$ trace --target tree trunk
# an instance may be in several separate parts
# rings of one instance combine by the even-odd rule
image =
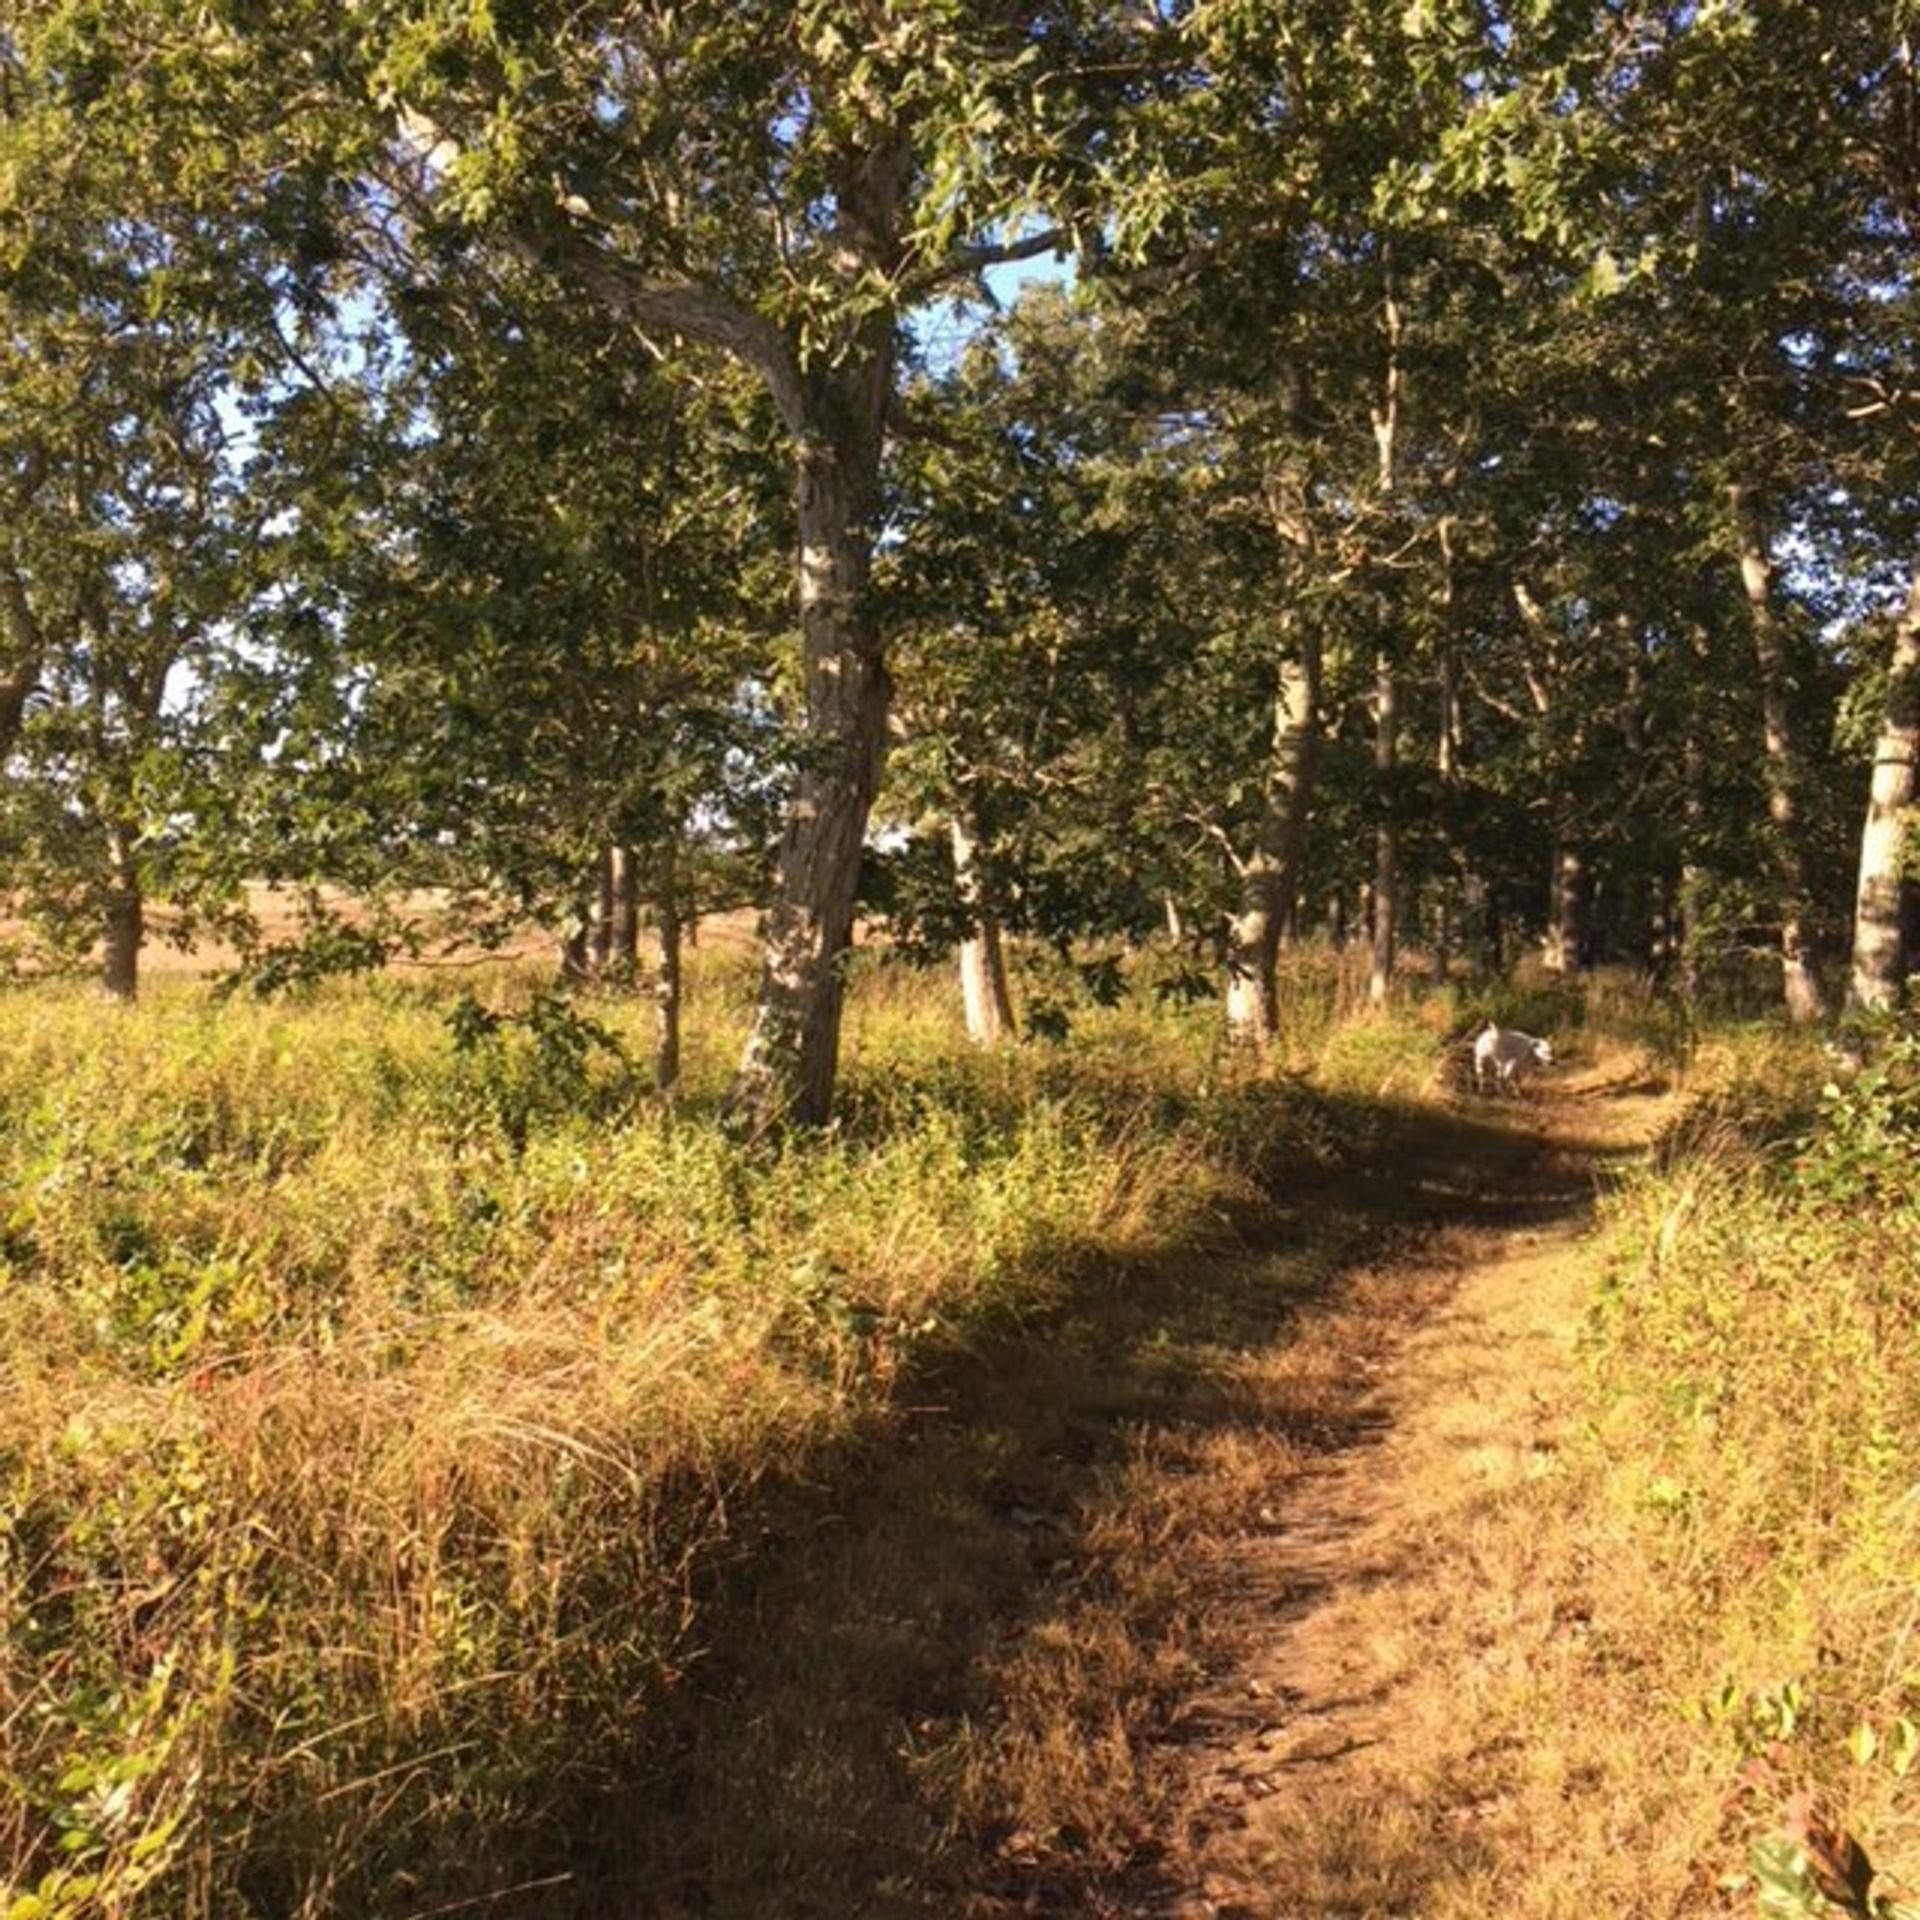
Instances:
[[[1706,936],[1706,870],[1702,855],[1705,843],[1707,756],[1697,714],[1690,718],[1683,745],[1683,847],[1677,908],[1680,973],[1683,994],[1690,1002],[1698,997],[1702,984]],[[1704,634],[1697,634],[1695,644],[1696,657],[1703,662],[1707,654]],[[1697,706],[1700,695],[1696,690],[1693,704]]]
[[[0,564],[0,767],[12,752],[24,723],[26,706],[39,682],[46,642],[19,574],[11,564]]]
[[[1435,918],[1432,975],[1435,986],[1445,986],[1450,976],[1454,925],[1452,889],[1461,858],[1454,834],[1460,739],[1459,699],[1451,636],[1444,636],[1440,647],[1438,682],[1439,711],[1436,760],[1440,802],[1438,826],[1443,856]],[[1449,571],[1442,609],[1452,608],[1451,545],[1443,522],[1443,542]]]
[[[1623,859],[1617,858],[1613,869],[1618,878],[1621,903],[1616,924],[1623,928],[1625,952],[1639,966],[1650,971],[1654,963],[1657,941],[1654,875],[1647,862],[1635,856],[1631,842]],[[1620,627],[1627,657],[1626,695],[1621,714],[1622,740],[1635,789],[1646,789],[1650,747],[1644,672],[1638,636],[1631,622],[1623,618]]]
[[[609,973],[612,953],[613,885],[612,848],[604,848],[596,858],[589,910],[589,963],[594,981],[604,981]]]
[[[681,1069],[681,1022],[684,994],[678,836],[670,834],[660,849],[655,907],[659,948],[659,968],[656,984],[657,1028],[655,1054],[655,1085],[662,1095],[670,1094],[678,1083]]]
[[[1570,976],[1581,971],[1585,949],[1586,862],[1581,849],[1563,838],[1555,845],[1551,886],[1551,922],[1544,962],[1550,970]]]
[[[1281,661],[1276,686],[1273,727],[1261,816],[1253,849],[1240,868],[1240,902],[1228,925],[1226,1017],[1230,1040],[1262,1052],[1278,1037],[1278,953],[1297,887],[1317,760],[1321,657],[1317,634],[1303,633],[1298,651]]]
[[[639,910],[636,863],[632,849],[618,844],[608,851],[607,957],[603,972],[629,986],[636,977],[638,960]]]
[[[144,902],[129,829],[116,824],[108,829],[108,876],[104,903],[102,985],[109,998],[129,1003],[137,998],[140,957],[144,934]]]
[[[1916,800],[1920,795],[1920,574],[1917,570],[1895,634],[1872,770],[1871,790],[1863,828],[1857,885],[1849,1004],[1863,1011],[1888,1011],[1900,1005],[1905,990],[1906,956],[1903,940],[1903,906],[1908,887],[1907,854]]]
[[[997,1047],[1015,1028],[997,916],[985,898],[979,868],[978,843],[972,826],[957,811],[951,822],[951,842],[957,892],[973,929],[959,945],[959,966],[965,1021],[970,1041],[988,1050]]]
[[[809,745],[779,850],[775,891],[765,922],[765,954],[755,1018],[730,1099],[731,1111],[755,1133],[780,1124],[823,1125],[831,1112],[857,883],[869,814],[884,762],[890,689],[868,599],[872,533],[886,399],[891,389],[891,346],[870,356],[860,408],[827,409],[843,421],[840,432],[802,441],[797,464],[799,618],[805,679],[805,738]]]
[[[1824,997],[1814,969],[1808,928],[1811,896],[1801,835],[1798,798],[1800,783],[1785,644],[1771,600],[1773,568],[1757,503],[1749,487],[1737,483],[1727,489],[1760,681],[1769,787],[1769,809],[1779,881],[1783,990],[1789,1017],[1796,1023],[1814,1022],[1825,1015]]]
[[[1396,689],[1392,661],[1383,650],[1378,656],[1375,713],[1375,756],[1377,821],[1368,999],[1374,1006],[1384,1005],[1390,996],[1395,955],[1398,881],[1397,866],[1397,811],[1394,792],[1396,765]]]

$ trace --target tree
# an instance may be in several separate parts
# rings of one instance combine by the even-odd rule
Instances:
[[[220,401],[235,366],[239,323],[219,292],[217,251],[201,233],[165,234],[126,182],[105,167],[97,176],[71,172],[44,194],[18,193],[0,214],[0,491],[0,762],[10,775],[0,801],[0,879],[62,950],[100,944],[102,985],[119,1000],[136,996],[149,895],[167,886],[185,900],[198,891],[178,855],[189,826],[182,799],[198,782],[196,724],[223,661],[222,612],[231,605],[245,529]],[[0,48],[0,70],[14,109],[0,125],[0,160],[17,166],[45,142],[51,124],[30,77]]]
[[[457,300],[475,277],[523,274],[618,321],[633,354],[670,338],[732,358],[764,383],[788,444],[797,534],[794,586],[801,636],[799,774],[777,864],[758,1014],[735,1091],[750,1123],[825,1119],[834,1082],[843,969],[867,817],[884,758],[889,682],[868,594],[903,313],[989,264],[1066,245],[1064,231],[1021,232],[1025,217],[1049,208],[1082,225],[1101,176],[1126,160],[1115,116],[1155,84],[1158,16],[1069,0],[935,12],[890,0],[730,7],[723,15],[665,4],[385,9],[376,16],[302,4],[241,22],[142,0],[118,0],[84,22],[30,16],[23,32],[82,36],[85,54],[67,69],[151,165],[168,166],[210,204],[240,192],[263,203],[262,230],[310,260]],[[219,134],[179,146],[183,125]],[[302,76],[290,111],[284,75]]]

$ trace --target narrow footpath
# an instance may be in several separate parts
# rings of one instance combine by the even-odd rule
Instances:
[[[1250,1248],[1193,1252],[1142,1272],[1089,1271],[1057,1308],[910,1386],[904,1413],[762,1497],[740,1519],[739,1555],[702,1608],[713,1629],[618,1818],[611,1879],[582,1877],[566,1920],[1014,1920],[1492,1920],[1529,1829],[1514,1789],[1537,1744],[1489,1732],[1544,1649],[1582,1631],[1569,1541],[1541,1539],[1533,1508],[1573,1405],[1595,1186],[1654,1139],[1674,1103],[1657,1082],[1616,1059],[1507,1103],[1460,1099],[1403,1109],[1383,1122],[1381,1150],[1297,1194]]]
[[[1501,1912],[1500,1881],[1521,1867],[1494,1844],[1507,1780],[1524,1759],[1483,1740],[1477,1701],[1493,1688],[1512,1689],[1549,1638],[1582,1631],[1577,1599],[1531,1583],[1528,1563],[1540,1547],[1525,1490],[1553,1470],[1573,1401],[1575,1349],[1593,1269],[1583,1250],[1598,1179],[1649,1145],[1672,1108],[1658,1083],[1617,1067],[1560,1083],[1514,1121],[1533,1148],[1438,1207],[1443,1225],[1392,1274],[1395,1293],[1420,1309],[1387,1321],[1350,1310],[1302,1332],[1358,1383],[1346,1439],[1290,1481],[1268,1527],[1216,1539],[1196,1577],[1219,1644],[1238,1651],[1176,1715],[1168,1743],[1181,1804],[1167,1896],[1143,1910],[1174,1920],[1361,1920],[1424,1912],[1439,1881],[1460,1911]]]

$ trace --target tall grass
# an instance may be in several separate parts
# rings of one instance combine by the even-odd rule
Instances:
[[[1689,1779],[1673,1781],[1669,1816],[1690,1825],[1703,1884],[1768,1900],[1775,1917],[1848,1912],[1816,1891],[1820,1833],[1854,1829],[1881,1865],[1920,1878],[1920,1231],[1920,1043],[1899,1040],[1859,1082],[1827,1083],[1833,1068],[1813,1043],[1756,1029],[1709,1043],[1698,1072],[1699,1099],[1657,1163],[1624,1187],[1610,1209],[1610,1270],[1595,1307],[1590,1346],[1596,1414],[1586,1486],[1622,1564],[1596,1576],[1607,1640],[1634,1674],[1650,1743],[1676,1724],[1694,1728]]]
[[[1227,1072],[1204,1014],[1139,1005],[1083,1015],[1072,1045],[981,1058],[959,1041],[943,989],[881,969],[857,993],[841,1128],[777,1151],[729,1139],[714,1108],[744,1002],[736,967],[703,978],[688,1096],[671,1112],[651,1101],[629,1061],[645,1055],[639,1015],[608,1003],[589,1029],[508,978],[461,1010],[444,988],[373,984],[266,1007],[179,986],[128,1012],[51,985],[0,1000],[0,1878],[8,1919],[417,1913],[561,1872],[545,1843],[631,1753],[697,1642],[688,1576],[742,1488],[873,1410],[907,1359],[995,1314],[1033,1311],[1079,1263],[1212,1233],[1278,1166],[1324,1149],[1327,1122],[1301,1090]]]

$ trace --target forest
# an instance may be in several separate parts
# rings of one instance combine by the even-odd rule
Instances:
[[[0,1920],[687,1916],[1753,1916],[1920,1915],[1920,1039],[1906,990],[1920,935],[1920,5],[1880,0],[0,0]],[[1550,1042],[1489,1091],[1468,1051],[1487,1027]]]

